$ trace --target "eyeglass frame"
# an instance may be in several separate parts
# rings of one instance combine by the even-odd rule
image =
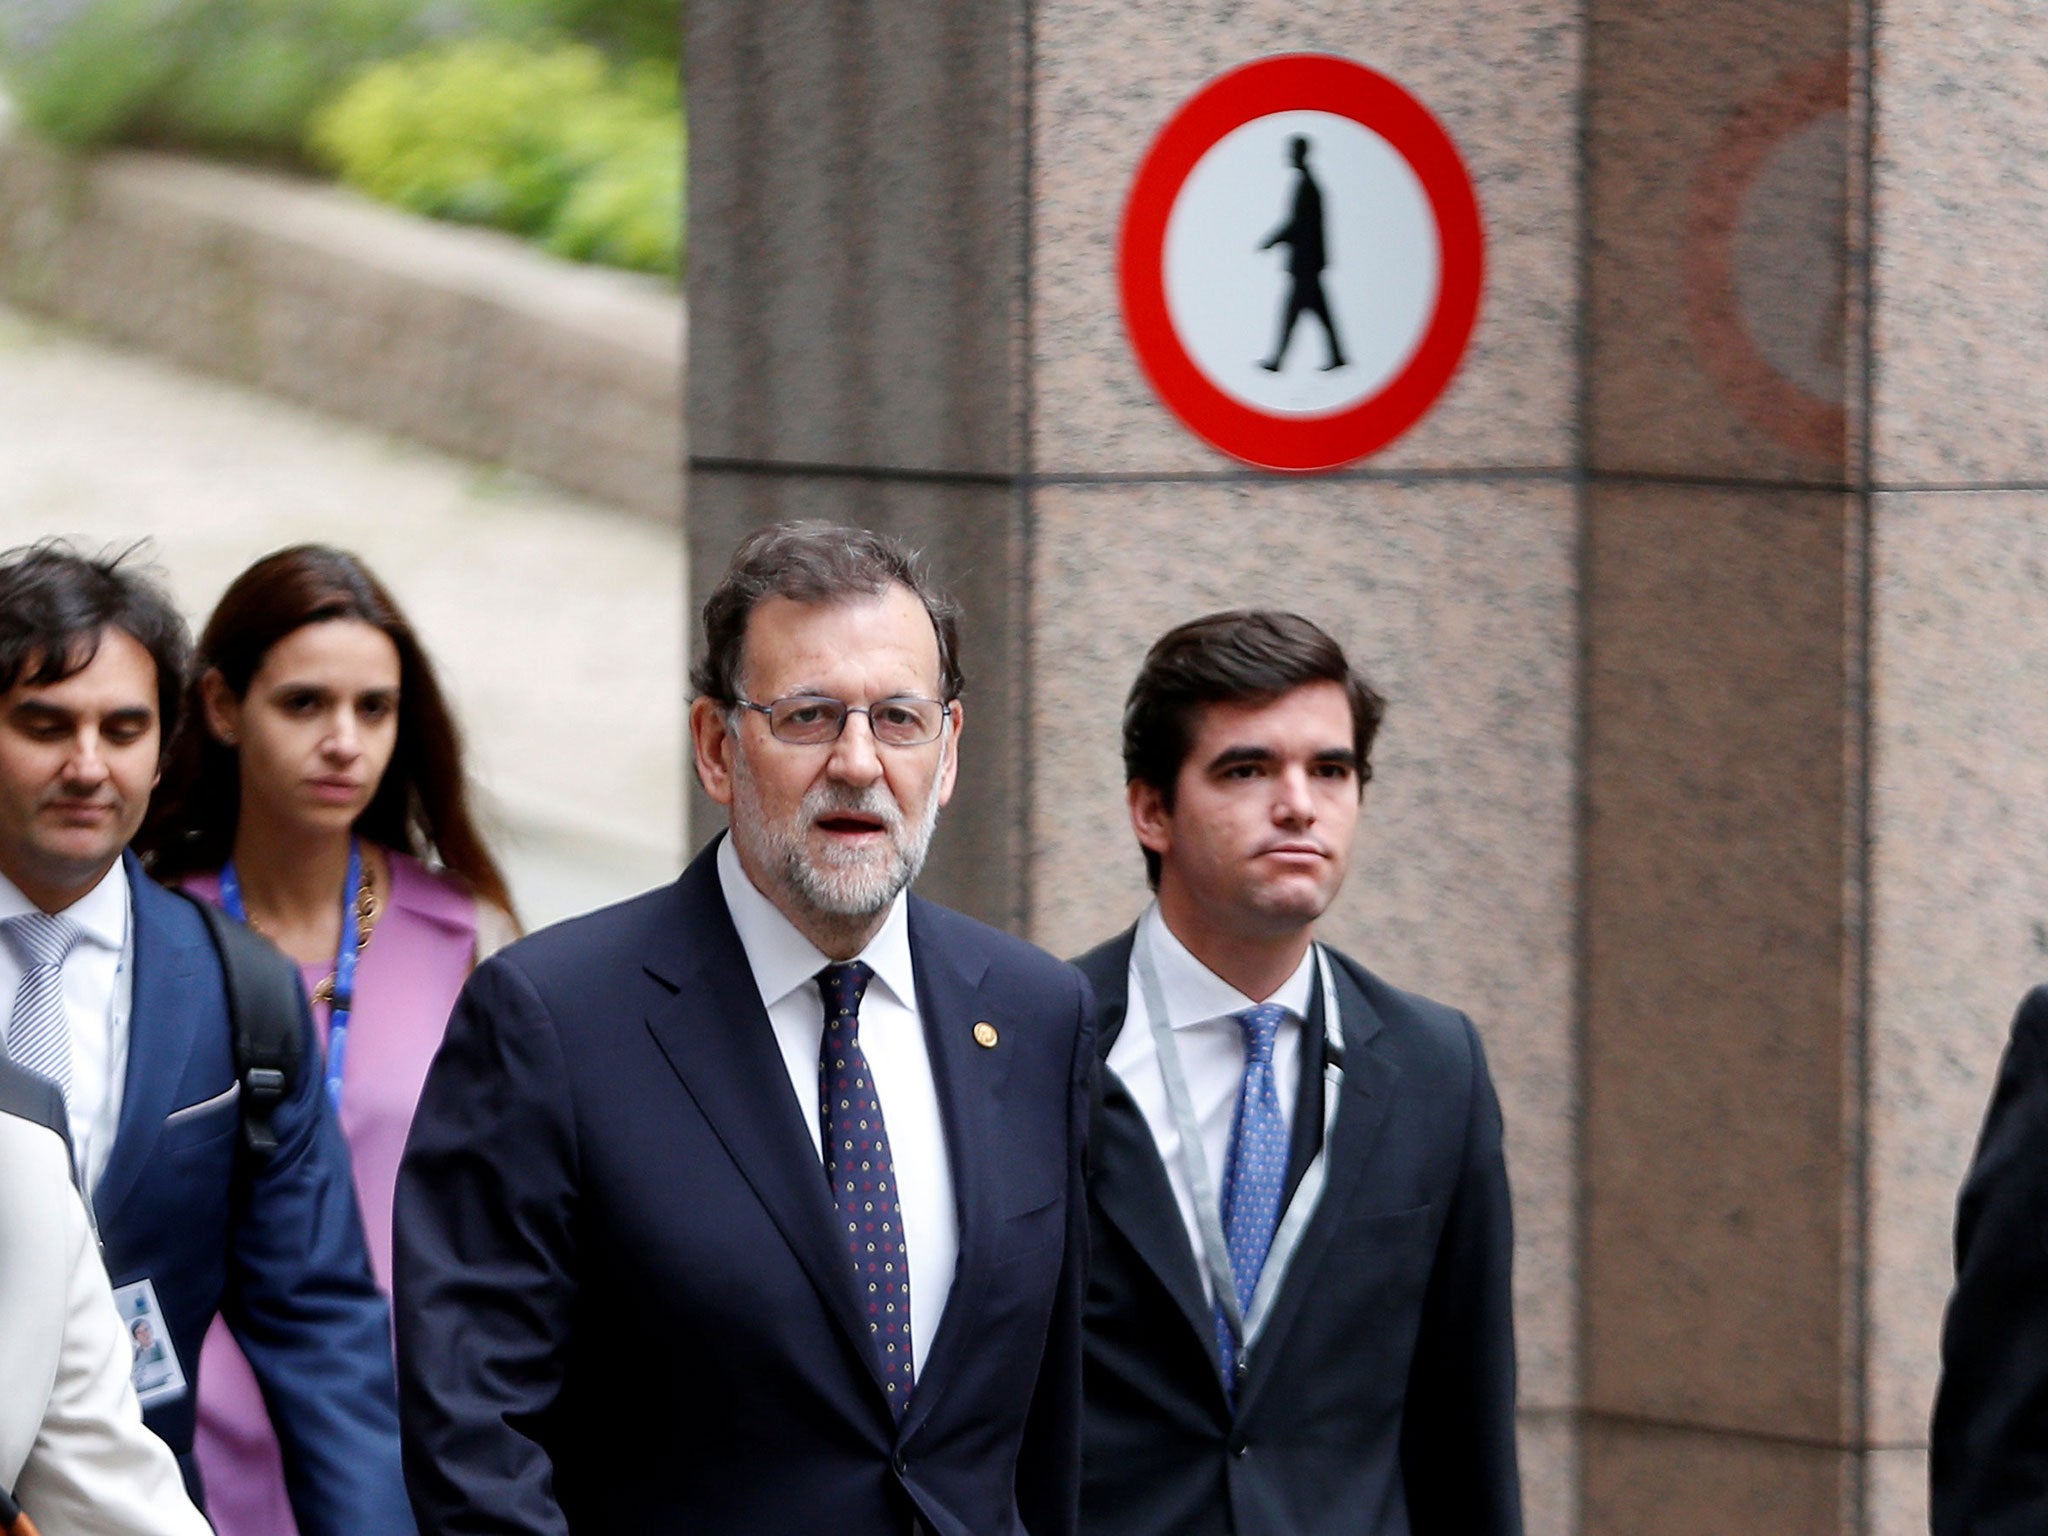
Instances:
[[[732,700],[733,708],[755,711],[764,716],[772,739],[784,745],[803,747],[833,746],[842,738],[850,718],[856,714],[867,716],[869,737],[876,746],[899,750],[915,750],[943,739],[948,724],[953,720],[957,700],[941,700],[914,694],[894,694],[864,706],[854,705],[830,695],[818,694],[794,694],[783,696],[764,704],[741,697]],[[774,733],[773,711],[776,706],[802,700],[833,705],[841,711],[837,730],[830,737],[817,741],[793,741]],[[936,704],[941,712],[938,724],[932,735],[916,742],[888,742],[874,730],[873,709],[893,704]]]

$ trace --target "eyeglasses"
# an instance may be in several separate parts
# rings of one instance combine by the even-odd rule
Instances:
[[[950,713],[950,705],[923,697],[901,696],[882,700],[868,706],[854,706],[827,696],[794,695],[763,704],[741,699],[735,701],[738,707],[765,714],[771,734],[784,743],[807,746],[829,744],[840,738],[850,714],[866,714],[873,739],[882,746],[907,748],[928,744],[938,738]]]

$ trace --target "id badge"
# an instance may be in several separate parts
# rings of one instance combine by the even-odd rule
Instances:
[[[188,1384],[178,1360],[151,1281],[147,1278],[115,1289],[116,1306],[133,1350],[132,1381],[139,1403],[146,1409],[183,1396]]]

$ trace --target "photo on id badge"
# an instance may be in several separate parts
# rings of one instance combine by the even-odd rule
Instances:
[[[162,1316],[152,1282],[146,1279],[116,1289],[115,1301],[133,1348],[132,1382],[138,1399],[145,1408],[182,1396],[187,1384]]]

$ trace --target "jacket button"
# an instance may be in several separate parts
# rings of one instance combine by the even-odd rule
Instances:
[[[1234,1432],[1227,1443],[1227,1447],[1232,1457],[1243,1458],[1249,1449],[1248,1442],[1242,1432]]]
[[[892,1465],[894,1470],[899,1477],[907,1475],[908,1465],[906,1456],[899,1450],[892,1455]]]

